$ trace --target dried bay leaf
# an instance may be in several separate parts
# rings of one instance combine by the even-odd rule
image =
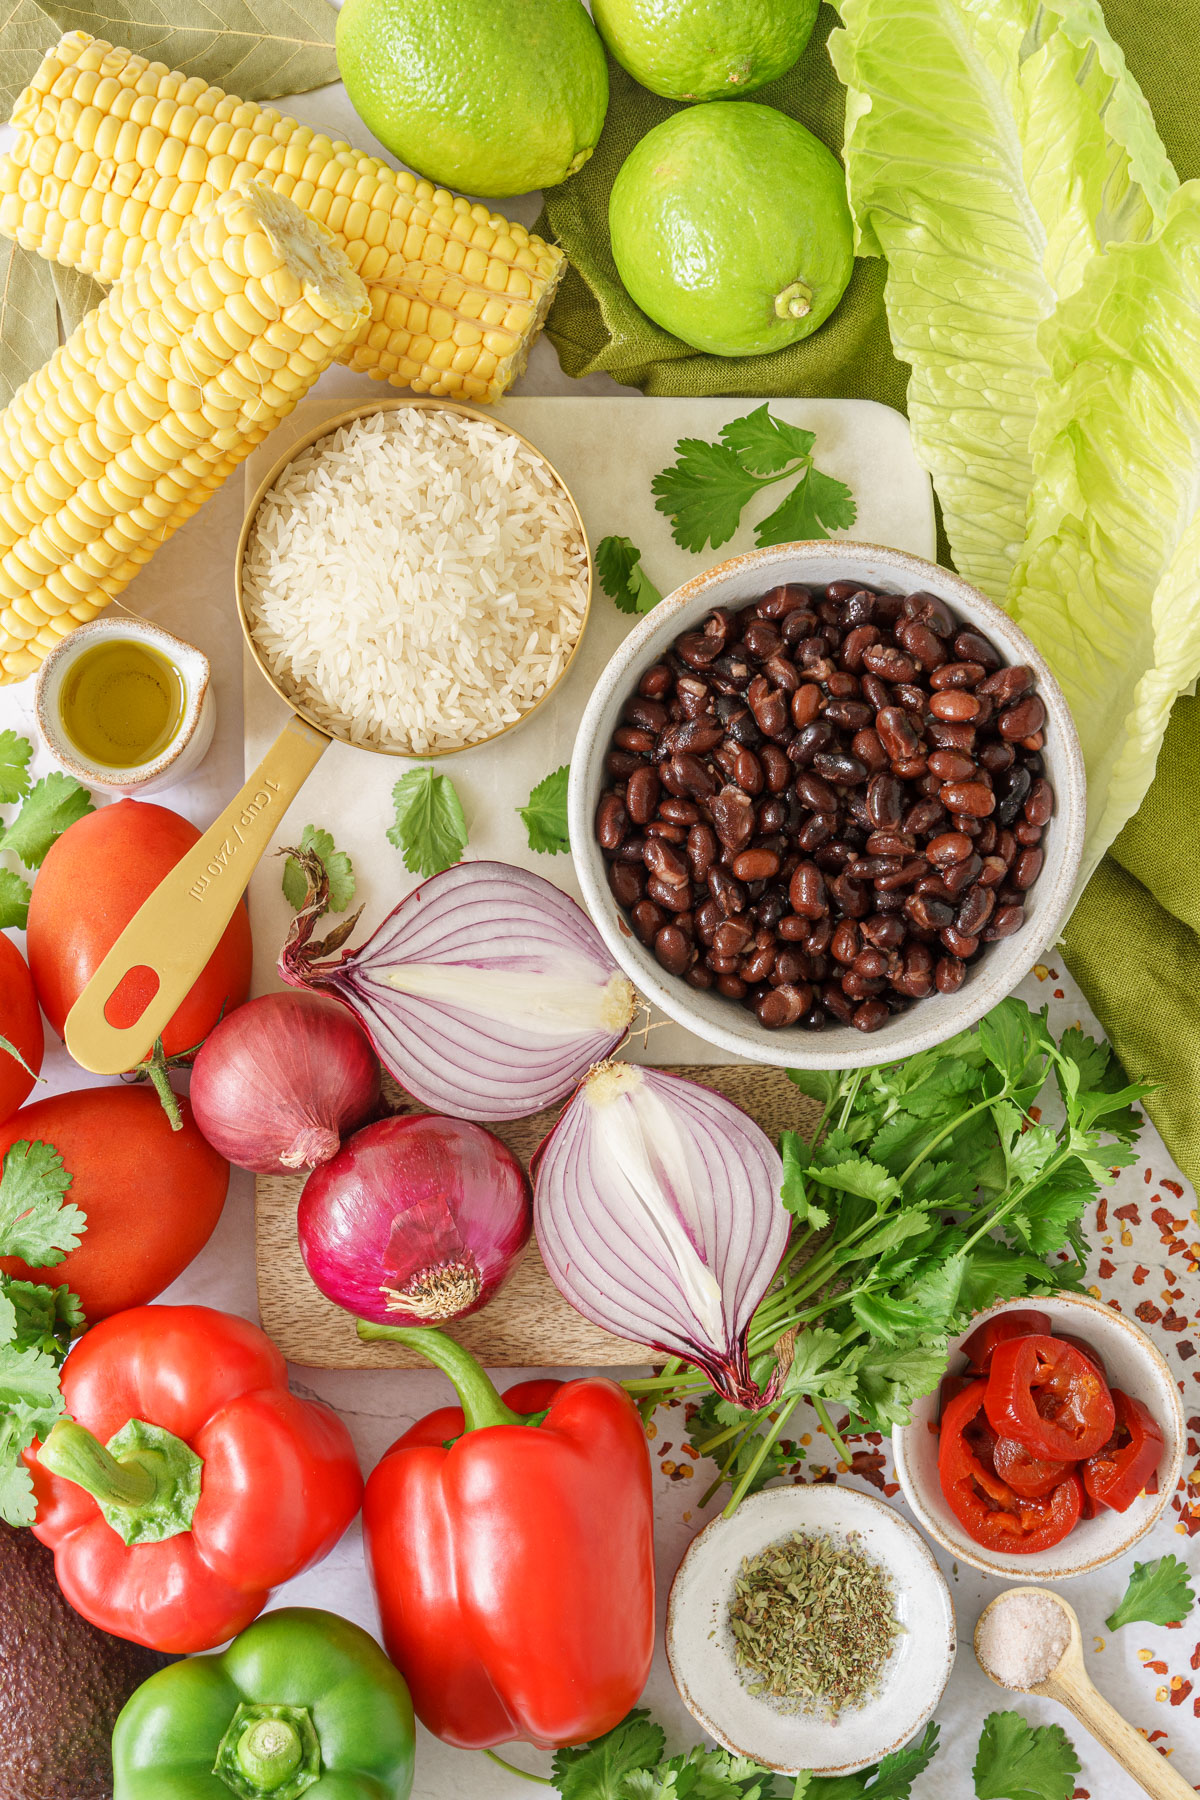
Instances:
[[[97,307],[110,291],[83,271],[52,263],[51,274],[62,322],[62,334],[64,339],[69,336],[87,313]]]
[[[58,344],[57,313],[53,280],[49,263],[0,238],[0,405],[7,405],[19,386],[51,356]]]
[[[216,85],[243,98],[262,101],[303,92],[339,79],[333,46],[337,11],[325,0],[216,0],[212,5],[197,0],[101,0],[93,5],[70,4],[70,0],[46,0],[45,10],[62,31],[82,30]]]

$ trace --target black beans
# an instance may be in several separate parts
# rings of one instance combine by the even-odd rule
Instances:
[[[820,1030],[829,1022],[871,1033],[917,999],[958,990],[984,946],[1021,929],[1026,894],[1041,873],[1054,800],[1043,766],[1046,712],[1030,668],[1006,664],[984,635],[958,625],[936,595],[887,595],[848,581],[815,590],[788,583],[738,611],[717,608],[645,672],[624,704],[603,763],[607,778],[594,819],[612,893],[635,935],[667,973],[744,1005],[768,1029]]]

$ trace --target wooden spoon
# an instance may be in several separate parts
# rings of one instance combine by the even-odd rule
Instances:
[[[1058,1663],[1045,1680],[1018,1690],[1053,1699],[1066,1707],[1153,1800],[1196,1800],[1196,1791],[1162,1755],[1098,1692],[1085,1668],[1079,1620],[1073,1608],[1059,1596],[1039,1587],[1008,1588],[985,1608],[975,1627],[975,1650],[981,1668],[997,1685],[1014,1690],[997,1676],[979,1654],[980,1629],[991,1611],[1019,1594],[1042,1595],[1060,1607],[1069,1625],[1069,1641]]]

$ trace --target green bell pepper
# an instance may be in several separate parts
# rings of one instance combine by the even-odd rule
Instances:
[[[291,1607],[263,1615],[240,1634],[223,1654],[186,1659],[157,1672],[132,1695],[117,1720],[113,1735],[114,1800],[275,1800],[408,1800],[412,1783],[415,1732],[412,1705],[405,1681],[371,1636],[353,1624],[325,1611]]]

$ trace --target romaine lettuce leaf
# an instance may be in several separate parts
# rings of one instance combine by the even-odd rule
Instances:
[[[937,488],[956,565],[967,578],[1002,602],[1025,535],[1036,386],[1048,373],[1038,331],[1107,243],[1151,237],[1177,184],[1145,101],[1092,0],[840,0],[843,28],[829,38],[835,69],[849,88],[844,154],[860,252],[888,257],[887,308],[895,351],[913,365],[907,400],[915,445]]]
[[[1049,371],[1039,393],[1028,542],[1011,584],[1008,609],[1051,663],[1075,716],[1088,776],[1088,832],[1079,890],[1150,786],[1172,703],[1200,675],[1200,182],[1189,182],[1172,199],[1162,233],[1150,243],[1115,246],[1089,264],[1077,293],[1062,303],[1041,337]]]

